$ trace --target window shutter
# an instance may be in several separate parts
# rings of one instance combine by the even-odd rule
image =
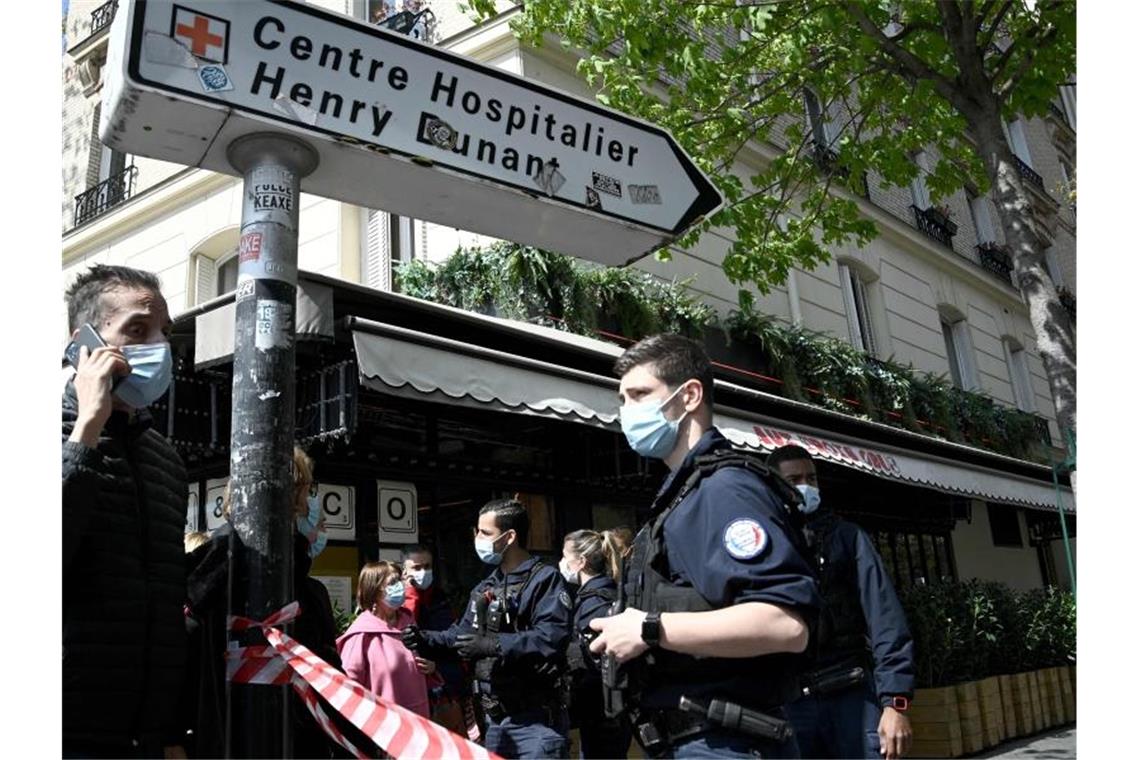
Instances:
[[[970,207],[977,233],[977,239],[979,243],[995,242],[996,238],[988,204],[985,198],[980,196],[973,196],[970,201]]]
[[[100,171],[104,147],[99,139],[99,125],[101,110],[101,103],[96,103],[93,111],[85,189],[89,189],[100,182]]]
[[[1021,120],[1015,120],[1007,124],[1003,123],[1008,141],[1012,150],[1025,164],[1031,168],[1033,167],[1023,127]]]
[[[201,253],[195,253],[195,297],[196,303],[201,304],[214,298],[216,293],[216,262],[211,258]]]
[[[1031,381],[1028,374],[1028,369],[1025,359],[1025,353],[1023,349],[1013,347],[1008,340],[1002,340],[1010,375],[1016,406],[1023,411],[1031,412],[1035,411],[1035,407]]]
[[[387,291],[392,290],[389,215],[386,211],[368,210],[365,235],[365,282],[370,287]]]
[[[871,324],[865,283],[856,275],[852,280],[852,287],[855,300],[865,352],[873,356],[877,356],[877,349]]]
[[[954,347],[957,355],[964,390],[973,390],[978,387],[977,376],[972,354],[972,343],[969,336],[969,328],[966,319],[960,319],[952,325]]]
[[[840,282],[849,330],[850,340],[853,346],[861,350],[868,350],[864,342],[863,332],[860,327],[860,315],[854,291],[853,275],[849,267],[845,264],[839,264]]]
[[[918,208],[923,210],[928,209],[932,205],[928,190],[925,183],[925,177],[928,171],[928,164],[925,152],[919,152],[915,157],[915,162],[919,170],[917,175],[911,184],[912,198],[914,205]]]

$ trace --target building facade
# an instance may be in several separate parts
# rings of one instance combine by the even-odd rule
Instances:
[[[333,326],[297,362],[316,378],[337,377],[339,391],[314,391],[315,409],[354,399],[352,425],[319,424],[308,432],[325,475],[352,483],[353,539],[346,533],[324,560],[329,577],[354,577],[360,561],[393,549],[378,514],[385,491],[374,483],[421,485],[415,491],[423,538],[451,556],[464,556],[472,510],[498,492],[524,492],[545,527],[535,533],[543,551],[558,552],[560,530],[634,522],[651,493],[654,466],[628,454],[607,409],[582,401],[584,413],[519,414],[510,404],[459,403],[439,390],[414,397],[366,376],[359,331]],[[758,311],[845,339],[875,356],[950,377],[955,385],[1041,417],[1059,444],[1050,392],[1024,304],[1013,284],[993,201],[964,188],[934,210],[921,177],[909,188],[883,190],[872,175],[859,205],[881,232],[866,248],[835,248],[830,262],[811,271],[794,270],[785,283],[756,298]],[[224,349],[203,360],[204,330],[229,328],[210,326],[236,285],[242,194],[241,179],[113,151],[99,143],[97,132],[109,27],[117,3],[71,0],[65,28],[63,123],[62,264],[67,280],[93,263],[123,264],[156,272],[180,328],[183,368],[204,425],[186,437],[196,498],[188,523],[210,528],[210,498],[225,478],[226,377]],[[743,414],[766,430],[867,444],[867,450],[902,453],[910,448],[961,473],[929,488],[918,478],[851,463],[841,454],[825,458],[825,492],[874,532],[899,581],[947,575],[996,579],[1024,589],[1048,582],[1069,585],[1057,531],[1056,499],[1071,507],[1072,495],[1063,487],[1052,500],[1048,470],[953,445],[917,440],[730,390]],[[413,259],[443,261],[459,246],[488,242],[474,233],[302,193],[298,266],[314,277],[313,292],[329,292],[326,316],[383,322],[383,310],[365,303],[367,296],[411,314],[405,330],[425,321],[436,326],[420,330],[434,341],[455,340],[460,333],[490,346],[512,330],[492,322],[470,326],[463,315],[416,305],[392,294],[394,265]],[[1065,87],[1049,117],[1010,122],[1009,137],[1051,240],[1046,257],[1050,276],[1066,290],[1075,316],[1076,207],[1067,200],[1075,174],[1075,87]],[[522,48],[508,30],[514,5],[490,22],[475,27],[452,2],[376,2],[372,0],[323,0],[311,3],[362,20],[383,20],[402,8],[431,10],[414,32],[452,51],[584,97],[593,95],[574,74],[574,60],[555,46]],[[648,257],[634,265],[664,280],[682,280],[722,316],[736,305],[736,290],[719,269],[729,238],[713,229],[691,250],[673,250],[669,262]],[[512,355],[595,378],[571,388],[588,396],[606,374],[609,348],[542,335],[533,350]],[[964,484],[969,472],[1002,474],[1037,494],[1025,499]],[[835,114],[807,96],[802,121],[826,139]],[[551,434],[584,446],[583,463],[568,464],[574,448],[543,445]],[[742,429],[740,444],[770,450],[762,434]],[[452,580],[464,579],[477,566],[457,559]],[[443,479],[425,463],[458,467]],[[175,431],[178,403],[169,405],[169,434]],[[359,445],[365,432],[376,445],[371,453]],[[511,385],[505,370],[488,382]],[[464,455],[480,450],[486,461]]]

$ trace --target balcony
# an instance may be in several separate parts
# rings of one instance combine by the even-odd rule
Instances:
[[[1039,439],[1045,446],[1049,447],[1053,444],[1049,427],[1048,419],[1039,415],[1033,414],[1034,425],[1038,433]]]
[[[110,177],[75,197],[74,229],[100,216],[115,206],[129,199],[133,193],[138,171],[136,166],[130,166],[123,171]]]
[[[850,170],[846,167],[840,166],[837,151],[830,147],[813,140],[811,144],[812,161],[823,174],[830,175],[846,183],[850,175]],[[865,172],[864,171],[855,183],[854,191],[863,198],[870,200],[869,189]]]
[[[1072,291],[1060,285],[1057,289],[1058,296],[1061,304],[1069,314],[1072,321],[1076,323],[1076,300],[1075,295]]]
[[[91,23],[89,36],[95,36],[111,25],[117,9],[117,0],[112,0],[95,9],[91,14]]]
[[[957,225],[949,219],[947,215],[933,206],[926,209],[921,209],[912,204],[910,208],[914,211],[917,228],[926,235],[948,247],[952,248],[952,240],[957,231]]]
[[[1014,161],[1022,178],[1026,180],[1043,192],[1045,188],[1043,178],[1019,157],[1014,155]]]
[[[1012,272],[1013,268],[1012,259],[1006,246],[993,242],[984,242],[975,247],[978,253],[980,265],[1004,283],[1013,285]]]

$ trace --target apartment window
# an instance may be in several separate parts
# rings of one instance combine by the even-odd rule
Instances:
[[[915,162],[918,168],[918,173],[911,183],[911,188],[912,200],[915,207],[924,210],[930,208],[932,204],[928,188],[926,187],[925,176],[930,172],[929,163],[929,157],[923,150],[915,155]]]
[[[981,196],[971,196],[969,204],[970,211],[976,232],[976,236],[978,244],[993,243],[997,241],[987,199]]]
[[[1047,273],[1055,286],[1060,286],[1064,283],[1061,274],[1061,270],[1054,247],[1050,246],[1044,250],[1044,262]]]
[[[1035,412],[1034,396],[1025,351],[1021,346],[1011,339],[1003,339],[1003,347],[1005,354],[1016,405],[1020,410],[1028,412]]]
[[[215,295],[219,296],[232,291],[236,289],[237,285],[239,265],[239,259],[235,252],[225,259],[217,264],[216,285],[216,291]]]
[[[948,359],[951,379],[955,387],[965,390],[970,390],[976,387],[968,325],[965,319],[953,319],[944,316],[941,320],[941,327]]]
[[[371,287],[383,290],[393,290],[395,285],[395,275],[399,264],[414,260],[417,240],[415,219],[377,210],[369,210],[366,221],[364,277],[367,284]]]
[[[1027,166],[1032,168],[1033,164],[1030,158],[1030,154],[1022,120],[1018,119],[1008,123],[1003,121],[1003,128],[1008,142],[1014,154]]]
[[[987,502],[987,506],[992,542],[995,547],[1003,547],[1020,548],[1024,547],[1019,521],[1018,510],[1014,507]]]
[[[867,284],[856,269],[845,264],[839,264],[840,282],[847,314],[851,343],[857,348],[871,355],[877,355],[867,295]]]
[[[1060,92],[1063,110],[1070,125],[1075,131],[1076,128],[1076,117],[1077,113],[1076,104],[1076,85],[1064,85],[1059,88]]]
[[[815,93],[809,89],[804,89],[804,102],[812,139],[817,146],[830,146],[836,137],[834,126],[828,116],[826,108],[819,100]]]

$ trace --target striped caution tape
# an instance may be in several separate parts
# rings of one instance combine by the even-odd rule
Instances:
[[[499,760],[498,756],[420,715],[373,694],[331,666],[276,626],[294,619],[300,612],[299,604],[294,602],[261,622],[235,616],[230,617],[230,630],[237,631],[258,627],[262,629],[270,646],[253,646],[229,650],[227,654],[227,676],[232,682],[274,685],[291,684],[323,730],[335,741],[359,759],[368,757],[350,742],[330,719],[316,695],[320,695],[340,714],[391,756],[398,758],[445,758],[449,760]]]

